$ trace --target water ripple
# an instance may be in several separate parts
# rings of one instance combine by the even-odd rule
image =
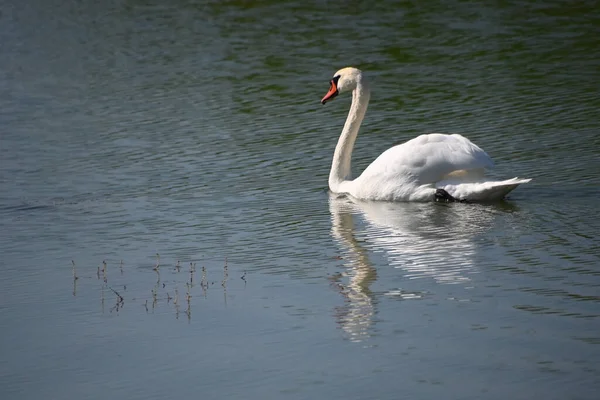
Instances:
[[[589,349],[596,344],[600,254],[597,200],[600,196],[598,98],[593,82],[598,82],[597,13],[590,4],[574,7],[557,2],[504,4],[352,2],[343,7],[329,2],[227,1],[193,3],[103,2],[16,2],[0,12],[0,195],[2,303],[6,367],[0,369],[8,395],[23,398],[89,396],[89,385],[104,385],[113,397],[168,397],[194,394],[199,386],[189,385],[199,370],[208,382],[218,382],[219,397],[264,398],[268,392],[297,390],[298,397],[374,397],[396,392],[398,365],[409,365],[401,386],[408,396],[442,397],[449,391],[464,399],[475,397],[466,390],[495,391],[490,397],[510,397],[509,391],[488,386],[491,381],[511,382],[510,390],[528,394],[533,381],[540,396],[595,395],[599,376]],[[349,107],[349,96],[323,107],[319,102],[334,71],[348,64],[362,68],[372,81],[373,95],[353,156],[355,176],[387,147],[426,132],[462,133],[484,148],[496,162],[495,177],[520,176],[534,179],[511,194],[510,202],[493,205],[363,204],[327,196],[327,178],[334,147]],[[111,265],[124,258],[134,281],[154,278],[153,257],[158,251],[168,263],[186,259],[220,269],[224,260],[253,278],[246,291],[231,293],[229,308],[208,302],[198,313],[202,325],[174,326],[161,309],[147,315],[139,303],[119,316],[100,314],[98,287],[89,278],[103,259]],[[83,273],[77,287],[90,298],[72,296],[70,261],[75,258]],[[305,377],[314,373],[337,382],[315,395]],[[359,365],[372,372],[376,386],[362,387],[350,367]],[[331,328],[331,318],[348,339],[372,347],[347,346]],[[474,385],[453,385],[469,374]],[[243,375],[235,385],[224,370]],[[577,380],[556,379],[558,369]],[[148,296],[146,286],[128,289]],[[210,396],[215,389],[206,384],[201,390]],[[296,366],[282,376],[282,364]],[[30,377],[38,378],[38,385],[24,385]]]

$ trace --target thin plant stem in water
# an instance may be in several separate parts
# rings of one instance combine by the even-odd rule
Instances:
[[[157,272],[160,267],[160,257],[159,253],[156,253],[157,262],[156,263],[155,267],[153,269]]]
[[[108,288],[116,294],[118,302],[122,304],[124,303],[124,297],[119,294],[121,293],[119,293],[111,287],[109,285]]]
[[[157,287],[155,286],[152,290],[153,306],[153,308],[156,303],[157,301]]]
[[[101,304],[102,314],[104,314],[104,285],[102,285],[101,290]]]
[[[117,300],[115,306],[110,310],[111,314],[114,309],[117,312],[122,308],[124,307],[124,298],[115,290],[112,287],[108,286],[107,287],[116,294],[117,298]]]
[[[190,262],[190,271],[189,269],[190,275],[190,283],[193,284],[193,280],[194,274],[196,270],[196,263],[194,263]]]
[[[187,283],[186,282],[187,291],[186,296],[187,303],[186,314],[188,319],[188,323],[191,319],[191,297],[190,290],[191,284]]]
[[[176,314],[176,319],[179,319],[179,296],[178,289],[176,286],[175,293],[175,297],[174,302]]]
[[[206,267],[204,266],[202,266],[202,272],[201,285],[203,292],[205,298],[206,298],[208,285],[207,278]]]
[[[222,282],[222,286],[225,288],[228,277],[228,271],[227,258],[225,258],[224,273],[223,281]]]
[[[77,280],[78,278],[78,277],[76,273],[76,266],[74,260],[72,260],[72,268],[73,280]]]

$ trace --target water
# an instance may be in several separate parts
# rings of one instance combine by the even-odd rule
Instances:
[[[1,229],[0,294],[0,397],[7,399],[70,398],[319,398],[594,399],[600,386],[600,246],[597,238],[600,156],[597,34],[600,20],[592,5],[576,7],[558,4],[442,2],[398,6],[389,2],[320,3],[260,1],[202,2],[3,2],[0,8],[0,213]],[[526,176],[534,181],[517,189],[507,202],[493,205],[357,203],[328,194],[326,184],[333,149],[349,106],[349,95],[322,107],[319,102],[334,71],[346,65],[360,66],[372,78],[373,98],[355,150],[354,169],[358,172],[390,145],[426,132],[461,132],[485,149],[495,159],[497,177]],[[190,287],[190,261],[197,265]],[[79,279],[73,283],[71,259]],[[160,253],[160,272],[153,270]],[[107,262],[106,281],[100,268]]]

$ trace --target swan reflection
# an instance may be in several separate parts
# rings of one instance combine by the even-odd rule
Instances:
[[[430,278],[440,284],[467,283],[470,279],[470,275],[477,272],[476,261],[477,246],[475,241],[479,233],[486,231],[494,218],[494,209],[486,206],[463,204],[365,202],[330,193],[329,203],[332,222],[331,234],[342,248],[349,282],[347,287],[337,284],[348,301],[345,307],[337,312],[337,318],[352,340],[361,340],[367,336],[375,311],[376,299],[372,294],[370,287],[377,279],[377,272],[369,259],[370,254],[383,255],[391,266],[400,270],[404,279]],[[420,297],[420,293],[395,290],[385,294],[399,296],[407,299]]]

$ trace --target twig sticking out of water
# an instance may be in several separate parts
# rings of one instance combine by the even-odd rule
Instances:
[[[104,315],[104,285],[102,285],[101,292],[101,302],[102,312]]]
[[[179,296],[178,289],[176,286],[175,293],[175,297],[174,302],[176,314],[176,319],[180,318],[179,317]]]
[[[105,260],[103,260],[103,277],[104,283],[107,283],[107,264]]]
[[[157,262],[156,263],[155,268],[154,266],[153,270],[158,271],[158,270],[160,267],[160,257],[159,253],[156,253]]]
[[[124,298],[115,290],[111,287],[109,286],[107,286],[111,291],[117,295],[118,302],[122,304],[124,303]]]
[[[191,285],[190,283],[186,283],[187,291],[186,295],[187,307],[185,312],[189,322],[191,319],[191,298],[190,289]]]
[[[228,271],[227,258],[225,258],[224,273],[224,277],[222,282],[222,286],[225,287],[227,279],[228,279]]]
[[[154,308],[157,302],[157,289],[155,286],[152,290],[152,294],[153,300],[152,307]]]
[[[243,279],[245,283],[246,281],[246,272],[244,269],[244,272],[242,276],[241,277],[242,281]]]
[[[180,272],[180,262],[178,259],[176,266],[175,265],[175,270],[178,272]]]
[[[190,283],[193,283],[193,277],[196,270],[196,263],[194,263],[190,262],[190,271],[189,269],[190,275]]]
[[[206,291],[208,287],[207,277],[206,270],[205,266],[202,267],[202,272],[201,285],[205,298],[206,296]]]
[[[76,273],[76,266],[74,260],[72,260],[72,267],[73,279],[74,281],[78,279],[78,277]]]
[[[121,260],[120,263],[120,272],[122,276],[123,274],[123,260]]]

